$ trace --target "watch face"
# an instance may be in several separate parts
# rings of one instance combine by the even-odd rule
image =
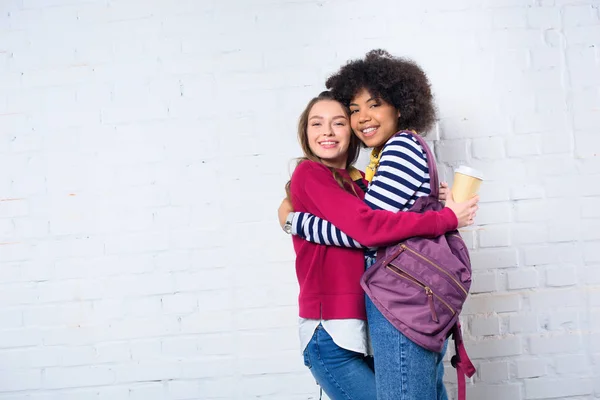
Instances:
[[[284,231],[289,234],[291,234],[292,226],[290,223],[286,223],[284,226]]]

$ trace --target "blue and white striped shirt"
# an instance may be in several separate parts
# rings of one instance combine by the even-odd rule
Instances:
[[[395,212],[409,210],[418,197],[430,195],[430,179],[425,152],[418,142],[409,133],[401,133],[390,138],[383,148],[378,169],[365,195],[365,202],[373,209],[385,210]],[[324,220],[309,213],[295,212],[292,228],[292,233],[299,236],[308,241],[320,244],[354,248],[366,248],[340,230],[328,221]]]

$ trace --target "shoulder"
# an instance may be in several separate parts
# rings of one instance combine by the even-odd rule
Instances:
[[[314,186],[314,184],[318,182],[322,184],[326,184],[329,177],[334,182],[333,176],[328,168],[324,165],[320,163],[308,160],[304,160],[297,165],[291,177],[291,185],[290,189],[294,192],[309,185],[310,186]]]
[[[292,175],[292,179],[297,178],[295,179],[303,178],[309,175],[316,173],[320,173],[327,172],[328,168],[322,164],[309,160],[304,160],[299,163],[294,170]]]
[[[402,148],[411,150],[419,155],[423,155],[424,151],[422,147],[412,134],[403,132],[398,134],[391,137],[386,144],[384,148],[384,152],[390,152],[397,151]]]

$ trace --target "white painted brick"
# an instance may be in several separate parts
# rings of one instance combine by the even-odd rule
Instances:
[[[600,261],[600,253],[597,251],[599,244],[598,242],[589,242],[584,245],[584,260],[587,262],[596,262]]]
[[[498,159],[503,158],[505,153],[504,146],[504,139],[501,137],[488,137],[490,138],[473,139],[471,146],[471,150],[474,158],[481,159]]]
[[[554,310],[553,309],[551,314],[548,319],[548,321],[544,323],[544,328],[550,331],[572,331],[578,329],[580,326],[578,313],[576,309],[570,308],[562,309],[558,308]]]
[[[94,346],[96,354],[96,363],[125,362],[131,360],[131,355],[130,344],[125,342],[113,342],[111,343],[100,343]]]
[[[198,349],[201,356],[229,356],[237,353],[241,347],[238,343],[237,338],[230,334],[208,334],[202,336],[202,340],[198,342]],[[277,340],[270,343],[280,350],[288,350],[290,349],[283,347],[280,349],[277,345]],[[264,355],[266,347],[257,347],[255,350],[259,349]]]
[[[532,268],[524,268],[511,271],[507,272],[508,282],[508,288],[512,290],[525,289],[534,288],[539,286],[539,275],[537,270]]]
[[[565,121],[566,114],[562,113],[537,113],[515,117],[515,132],[520,134],[542,132],[556,130],[565,132],[566,128],[566,119]]]
[[[589,130],[581,131],[577,131],[575,137],[575,152],[578,157],[594,157],[598,154],[597,150],[597,146],[598,138],[592,134],[591,129]]]
[[[43,387],[49,389],[59,389],[64,388],[103,385],[111,384],[115,382],[115,374],[112,367],[106,366],[83,366],[81,367],[57,368],[49,368],[45,369],[43,380]]]
[[[491,363],[483,363],[479,364],[478,371],[482,381],[488,383],[499,383],[504,381],[508,381],[509,377],[509,362],[493,362]]]
[[[508,157],[520,157],[536,155],[540,154],[541,152],[542,135],[538,134],[529,134],[527,135],[523,135],[511,137],[507,138],[506,148],[506,152]]]
[[[518,265],[517,250],[510,248],[512,249],[487,249],[479,250],[470,254],[472,266],[473,269],[483,269],[506,268],[514,267]]]
[[[490,313],[494,312],[498,313],[513,312],[520,311],[522,306],[522,300],[520,295],[496,295],[492,296],[486,295],[477,295],[469,296],[463,307],[463,315],[477,314]]]
[[[482,336],[496,335],[500,334],[500,320],[498,317],[480,318],[474,317],[470,325],[471,333],[477,337]]]
[[[541,399],[564,398],[567,396],[572,396],[591,395],[593,391],[593,382],[591,379],[577,378],[571,378],[569,379],[531,379],[525,380],[525,399]]]
[[[195,361],[185,361],[178,364],[181,366],[181,378],[185,379],[198,378],[202,381],[202,378],[219,378],[229,376],[231,376],[234,369],[235,362],[232,357],[205,357],[201,360]]]
[[[130,347],[131,359],[135,361],[143,361],[154,360],[162,356],[161,342],[158,338],[156,339],[138,340],[132,341]]]
[[[563,90],[551,89],[547,90],[538,90],[535,100],[536,104],[536,111],[541,113],[554,112],[565,112],[567,109],[567,96]],[[544,133],[542,142],[541,143],[542,153],[550,153],[550,148],[554,149],[553,143],[548,144],[550,133]],[[564,137],[560,137],[560,135],[552,135],[556,137],[553,141],[565,143]],[[548,60],[548,63],[553,64],[554,62]]]
[[[238,381],[231,377],[225,377],[221,378],[205,379],[199,381],[200,388],[200,392],[205,396],[209,396],[216,399],[221,398],[233,398],[235,395],[237,387],[236,382]],[[298,387],[303,387],[303,385],[298,385]]]
[[[575,267],[566,265],[556,267],[548,268],[546,272],[546,282],[547,286],[555,287],[566,286],[571,286],[577,284],[577,275]]]
[[[589,347],[592,352],[596,352],[597,353],[600,348],[600,335],[596,334],[590,334],[589,337]]]
[[[476,221],[477,225],[484,225],[511,222],[512,214],[512,209],[510,204],[498,203],[481,203],[477,212]]]
[[[515,217],[517,222],[536,222],[547,221],[556,214],[556,207],[560,202],[556,200],[551,200],[541,199],[539,200],[525,200],[516,202],[515,207]]]
[[[571,243],[559,243],[551,246],[544,246],[534,245],[526,247],[522,249],[524,264],[530,266],[549,264],[560,262],[565,262],[580,263],[582,259],[581,251],[579,247]],[[589,246],[590,254],[593,255],[592,246]],[[585,246],[583,258],[585,259]]]
[[[123,254],[140,253],[150,251],[157,251],[164,250],[168,248],[169,239],[167,235],[159,233],[144,233],[142,234],[135,234],[111,237],[107,239],[105,244],[106,254]]]
[[[448,162],[465,161],[469,159],[468,150],[467,151],[468,142],[464,140],[444,140],[439,143],[436,147],[436,159],[440,162]]]
[[[200,386],[199,382],[195,380],[187,381],[179,380],[168,382],[168,386],[169,398],[176,400],[184,400],[200,398],[203,395],[200,391]]]
[[[581,5],[571,5],[565,6],[563,11],[564,25],[566,28],[584,26],[591,26],[599,23],[598,16],[598,8],[593,6],[592,4],[583,4]]]
[[[521,392],[521,384],[500,384],[496,385],[480,384],[471,386],[467,386],[467,396],[470,398],[481,399],[498,400],[513,399],[518,400],[522,399]]]
[[[523,350],[522,345],[522,341],[520,337],[512,337],[508,338],[491,338],[476,342],[465,342],[465,345],[468,350],[470,358],[476,359],[514,356],[522,354]]]
[[[519,245],[525,244],[529,244],[542,243],[546,241],[547,237],[547,231],[544,225],[537,224],[533,223],[519,223],[515,224],[511,224],[511,238],[514,244]]]
[[[540,329],[537,315],[533,314],[520,314],[518,315],[512,315],[509,317],[508,328],[509,332],[514,334],[533,333],[537,333]]]
[[[561,15],[559,7],[529,7],[526,11],[527,22],[529,27],[536,29],[561,28]]]
[[[176,379],[179,375],[178,364],[174,362],[150,361],[142,361],[134,364],[122,364],[112,367],[114,379],[120,383],[129,382],[152,381],[164,379]]]
[[[578,268],[579,276],[579,281],[594,285],[600,284],[600,274],[599,272],[598,265],[591,264],[593,265]]]
[[[293,328],[258,331],[251,331],[241,332],[238,343],[240,355],[247,356],[258,356],[265,353],[265,351],[274,352],[280,351],[295,350],[298,346],[296,342],[297,336],[297,329]]]
[[[470,290],[472,294],[481,293],[493,292],[497,290],[498,286],[498,278],[494,272],[483,273],[485,272],[474,272],[473,275],[473,281]]]
[[[543,359],[536,358],[534,359],[525,359],[517,360],[516,364],[517,370],[517,377],[522,379],[525,378],[535,378],[545,376],[547,372],[547,361]]]
[[[581,237],[581,233],[580,224],[577,220],[569,222],[560,220],[552,220],[547,223],[548,235],[548,241],[552,243],[557,242],[572,242],[577,240]]]
[[[173,295],[167,296],[163,296],[161,299],[163,312],[169,314],[185,314],[192,313],[198,310],[198,300],[195,295],[178,293]]]
[[[489,247],[504,247],[510,245],[510,231],[509,226],[503,225],[490,225],[481,228],[478,232],[479,236],[479,243],[482,248]]]
[[[42,371],[40,370],[30,369],[32,370],[4,370],[1,380],[3,391],[11,392],[11,391],[34,390],[41,388],[42,378]]]
[[[589,37],[597,37],[600,32],[600,26],[586,26],[584,27],[577,27],[569,28],[565,29],[566,38],[569,45],[584,44],[589,43]]]
[[[129,389],[129,398],[133,400],[157,400],[164,399],[166,390],[165,385],[161,382],[155,382],[151,383],[138,384],[133,386]]]
[[[588,360],[588,357],[584,355],[567,355],[565,356],[559,356],[554,358],[556,371],[560,374],[587,374],[591,372],[591,367]]]
[[[536,337],[529,338],[530,353],[535,355],[544,354],[570,353],[577,352],[581,346],[581,338],[574,335],[556,335],[558,336]]]
[[[510,198],[508,184],[506,186],[499,182],[491,182],[488,184],[486,179],[486,183],[483,183],[480,189],[479,196],[480,194],[480,203],[489,202],[497,202],[509,200]]]
[[[268,328],[294,326],[297,322],[297,317],[295,314],[294,310],[296,306],[291,307],[281,307],[274,309],[259,309],[245,310],[239,313],[238,313],[236,321],[239,329],[244,330],[262,328]]]
[[[555,68],[560,67],[561,63],[561,52],[559,48],[536,48],[531,50],[531,61],[533,69],[540,69]],[[561,94],[564,99],[564,94],[557,91],[560,97]]]
[[[543,186],[534,184],[529,184],[527,185],[522,185],[511,187],[511,199],[515,200],[519,200],[538,199],[544,197],[544,190]]]
[[[232,311],[208,311],[206,312],[200,312],[197,314],[193,314],[181,317],[181,332],[185,334],[199,334],[225,332],[229,332],[233,329],[234,323]],[[210,323],[206,323],[206,321],[210,321]]]
[[[580,111],[590,111],[597,108],[600,104],[600,89],[597,87],[586,87],[576,91],[573,94],[573,109]]]
[[[558,307],[583,307],[585,303],[585,299],[582,293],[573,289],[551,289],[547,290],[541,290],[530,294],[530,304],[532,308],[540,310],[545,309],[554,309]]]

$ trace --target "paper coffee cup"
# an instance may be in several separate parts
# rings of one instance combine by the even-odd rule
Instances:
[[[481,184],[483,180],[483,175],[481,172],[467,166],[460,166],[455,170],[453,186],[452,187],[452,194],[455,202],[463,202],[469,200],[478,193]]]

